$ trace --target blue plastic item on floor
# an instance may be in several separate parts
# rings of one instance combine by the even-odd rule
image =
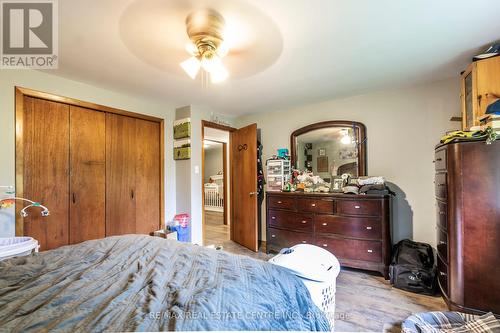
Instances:
[[[183,242],[189,242],[191,241],[190,232],[190,226],[184,227],[178,225],[174,227],[173,226],[173,230],[177,232],[177,237],[178,241]]]

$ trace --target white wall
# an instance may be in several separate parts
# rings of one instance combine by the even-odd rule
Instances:
[[[201,170],[202,158],[202,120],[210,120],[214,112],[209,108],[198,105],[192,105],[176,109],[177,117],[179,119],[186,117],[190,117],[191,123],[191,159],[182,161],[175,161],[177,192],[177,205],[178,213],[185,212],[191,214],[191,239],[192,243],[199,244],[203,244],[202,209],[203,177]],[[223,120],[230,124],[234,123],[234,119],[217,114],[218,118]]]
[[[289,147],[289,136],[294,130],[312,123],[329,120],[352,120],[364,123],[367,128],[368,175],[384,175],[398,195],[394,203],[393,241],[408,237],[436,245],[435,228],[435,205],[433,181],[434,177],[433,155],[435,146],[445,131],[460,128],[460,123],[449,121],[450,117],[460,115],[459,94],[459,79],[450,79],[412,88],[380,92],[323,102],[281,111],[257,113],[238,118],[237,123],[240,127],[252,123],[257,123],[262,132],[263,155],[264,159],[271,157],[278,148]],[[262,236],[265,240],[265,226]]]
[[[450,123],[448,118],[459,114],[459,79],[451,79],[408,89],[380,92],[308,105],[287,110],[258,113],[234,119],[225,119],[239,127],[255,122],[262,130],[262,142],[264,146],[264,159],[273,155],[278,148],[289,146],[289,134],[297,128],[319,121],[342,119],[359,121],[367,125],[368,147],[368,171],[370,175],[384,175],[395,187],[398,197],[394,205],[394,221],[393,232],[396,240],[406,237],[435,244],[435,215],[433,182],[434,172],[432,163],[434,146],[445,131],[459,127],[459,123]],[[166,219],[171,218],[180,207],[176,207],[176,197],[188,192],[187,204],[192,217],[193,242],[202,244],[201,205],[203,176],[201,172],[201,120],[209,120],[214,111],[200,106],[189,106],[192,125],[192,159],[187,161],[173,161],[172,140],[172,123],[175,116],[174,107],[124,95],[37,71],[23,70],[4,70],[0,77],[0,155],[2,159],[0,166],[0,185],[15,185],[15,167],[14,86],[20,86],[159,117],[165,119],[165,183]],[[0,236],[12,235],[14,228],[13,216],[0,215]],[[178,182],[179,174],[176,169],[184,169],[186,183]],[[264,237],[266,228],[262,228]]]
[[[173,161],[172,128],[174,113],[174,107],[170,105],[164,105],[118,93],[37,71],[27,70],[2,70],[0,74],[0,154],[1,158],[0,169],[0,185],[15,185],[15,122],[14,87],[19,86],[42,91],[126,110],[138,113],[150,115],[165,119],[165,197],[166,219],[171,218],[175,211],[175,173]],[[0,215],[0,237],[14,236],[14,216]]]

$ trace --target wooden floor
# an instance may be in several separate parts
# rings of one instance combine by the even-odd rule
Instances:
[[[335,332],[357,332],[361,331],[378,332],[400,332],[400,324],[405,318],[414,313],[428,311],[446,310],[446,306],[441,297],[435,297],[420,295],[403,291],[392,287],[389,282],[377,274],[355,269],[342,268],[337,281],[336,304],[336,315]],[[260,249],[258,253],[249,250],[229,240],[229,227],[224,225],[222,221],[222,213],[209,212],[205,216],[205,245],[223,246],[223,250],[237,254],[244,255],[263,260],[268,260],[273,255],[267,255],[264,248]]]
[[[254,252],[230,240],[229,230],[229,226],[223,224],[223,213],[209,211],[205,211],[204,246],[222,246],[225,251],[237,254],[246,255],[258,259],[267,260],[273,256],[265,254],[265,248],[260,248],[258,252]]]

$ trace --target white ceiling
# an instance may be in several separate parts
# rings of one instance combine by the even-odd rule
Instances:
[[[60,69],[51,73],[97,86],[178,106],[193,104],[204,105],[219,113],[233,115],[274,110],[339,97],[406,85],[428,82],[457,76],[475,53],[489,43],[500,38],[500,1],[496,0],[376,0],[200,0],[59,0],[60,34]],[[233,32],[236,41],[234,50],[224,60],[231,72],[231,77],[222,84],[202,88],[200,81],[192,81],[178,68],[178,63],[188,57],[182,46],[187,40],[184,23],[187,13],[199,6],[208,6],[219,11],[237,27]]]

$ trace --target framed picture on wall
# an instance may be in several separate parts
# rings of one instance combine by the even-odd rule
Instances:
[[[317,158],[317,172],[328,172],[328,156],[320,156],[318,157]]]

